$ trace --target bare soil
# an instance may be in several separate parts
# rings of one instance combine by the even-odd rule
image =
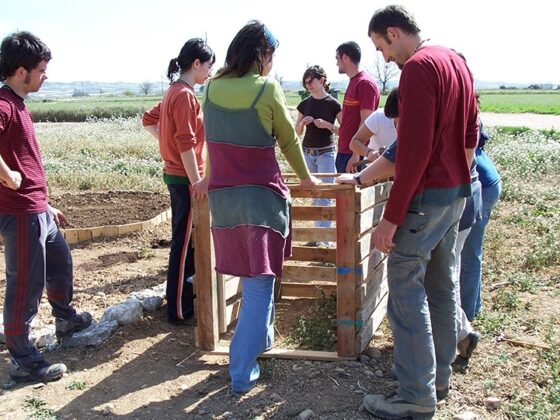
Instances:
[[[158,193],[126,191],[110,191],[106,192],[64,193],[49,196],[49,203],[64,212],[68,220],[70,228],[81,228],[124,224],[144,221],[153,218],[170,207],[169,195]]]
[[[194,325],[174,326],[166,323],[165,307],[154,313],[147,313],[140,323],[120,328],[103,346],[91,348],[59,349],[45,355],[51,362],[65,362],[70,370],[61,380],[43,385],[19,385],[14,388],[0,390],[0,417],[14,419],[54,415],[60,418],[137,418],[141,419],[180,418],[207,419],[294,418],[307,408],[323,419],[363,419],[371,417],[358,409],[365,393],[389,393],[398,385],[391,376],[392,348],[389,330],[385,324],[360,361],[323,362],[298,360],[266,360],[262,362],[262,375],[256,387],[244,396],[234,396],[229,390],[228,357],[205,355],[198,351],[194,339]],[[157,285],[165,281],[171,225],[167,222],[150,231],[135,233],[125,237],[100,239],[77,245],[72,248],[75,270],[74,305],[81,310],[90,311],[98,320],[106,307],[124,301],[129,293]],[[525,388],[525,382],[511,373],[512,365],[497,366],[503,370],[503,382],[493,389],[485,387],[486,367],[475,362],[468,375],[454,375],[453,388],[449,397],[438,409],[439,414],[448,417],[469,410],[484,418],[496,417],[484,408],[484,399],[495,394],[504,399]],[[157,201],[154,196],[147,197],[140,194],[126,194],[121,201],[117,193],[108,193],[106,198],[101,194],[93,194],[97,203],[114,203],[113,212],[104,212],[106,219],[98,218],[94,224],[114,223],[116,213],[130,210],[130,219],[143,220],[153,217],[151,205],[146,205],[147,201]],[[281,340],[289,333],[298,312],[305,311],[311,304],[305,301],[292,302],[282,299],[277,306],[277,337]],[[535,349],[513,348],[490,337],[484,337],[477,351],[480,355],[512,353],[517,361],[536,361]],[[86,204],[96,202],[88,194],[80,195],[66,194],[55,202],[63,211],[73,203],[86,199]],[[9,356],[5,347],[0,347],[0,385],[9,383],[8,364]],[[53,324],[47,300],[43,297],[35,327]],[[4,257],[0,255],[0,300],[5,296]],[[72,216],[73,220],[88,223],[91,209],[84,205],[88,214]]]

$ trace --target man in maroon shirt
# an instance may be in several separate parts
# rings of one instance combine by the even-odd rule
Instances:
[[[91,315],[86,312],[78,314],[70,304],[72,297],[72,260],[69,248],[57,226],[67,224],[66,218],[60,211],[48,205],[45,175],[32,121],[23,99],[28,93],[38,91],[47,78],[46,71],[51,56],[50,49],[35,36],[27,32],[16,32],[5,38],[0,45],[0,81],[4,84],[0,89],[0,237],[4,241],[6,269],[6,290],[3,313],[4,331],[7,347],[11,355],[10,377],[17,382],[34,381],[49,381],[59,379],[67,371],[63,363],[50,364],[29,340],[29,325],[37,312],[45,284],[55,320],[56,334],[59,340],[91,325]]]
[[[469,168],[477,141],[477,110],[472,76],[464,61],[452,50],[438,46],[426,46],[420,37],[420,30],[412,15],[401,6],[388,6],[375,12],[369,24],[368,33],[377,50],[381,52],[387,62],[394,61],[402,70],[398,91],[399,101],[398,147],[394,182],[383,217],[373,234],[374,247],[389,253],[388,264],[389,299],[387,312],[393,331],[395,364],[399,387],[393,396],[369,395],[364,398],[365,408],[376,416],[390,418],[434,416],[436,401],[447,396],[456,346],[454,283],[451,275],[455,259],[454,250],[457,234],[457,227],[464,205],[465,198],[471,194]]]
[[[343,100],[342,117],[339,130],[338,152],[336,158],[336,170],[341,173],[355,171],[352,164],[358,160],[360,156],[353,154],[349,146],[351,140],[367,117],[378,108],[380,96],[379,90],[375,81],[365,71],[360,71],[359,66],[361,58],[361,50],[358,44],[352,41],[339,45],[336,51],[336,63],[341,74],[347,74],[350,80]]]

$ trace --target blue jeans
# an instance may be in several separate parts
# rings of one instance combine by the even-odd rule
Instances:
[[[306,152],[304,147],[303,153],[308,168],[311,173],[336,173],[335,160],[335,151],[330,151],[319,155]],[[332,199],[318,198],[313,200],[313,205],[322,206],[331,206]],[[315,221],[315,227],[330,228],[333,222],[329,220],[322,220],[320,221]],[[333,183],[334,178],[322,178],[323,183]]]
[[[230,345],[230,366],[229,370],[232,383],[232,391],[237,392],[247,392],[254,386],[260,374],[260,368],[257,362],[258,355],[272,347],[274,339],[274,329],[273,325],[274,315],[274,276],[262,275],[251,278],[242,278],[242,305],[234,335]]]
[[[389,255],[388,262],[388,275],[389,297],[387,313],[392,328],[394,341],[394,360],[399,384],[398,393],[404,400],[426,406],[436,406],[436,389],[441,390],[448,387],[451,374],[451,364],[455,358],[456,346],[456,307],[455,288],[453,276],[458,223],[466,201],[462,197],[449,206],[432,206],[424,204],[412,204],[403,223],[398,227],[393,239],[395,244]]]
[[[501,192],[501,181],[496,184],[482,189],[482,218],[473,225],[464,245],[461,255],[461,273],[460,277],[461,299],[461,305],[466,314],[468,319],[472,321],[476,315],[480,312],[482,305],[481,295],[482,281],[482,267],[483,245],[484,234],[485,228],[490,218],[491,212],[498,200]]]

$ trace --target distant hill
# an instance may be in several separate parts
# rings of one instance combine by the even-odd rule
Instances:
[[[129,93],[135,95],[141,95],[140,83],[118,82],[104,82],[78,81],[69,83],[65,82],[56,82],[46,81],[41,88],[40,92],[33,94],[33,97],[39,98],[44,97],[59,97],[82,96],[113,95],[121,95],[125,93]],[[148,82],[152,84],[151,94],[161,93],[161,82]],[[162,89],[166,89],[168,85],[165,83]]]
[[[142,96],[140,83],[118,82],[104,82],[78,81],[69,83],[65,82],[56,82],[46,81],[43,86],[40,92],[31,95],[35,98],[46,98],[80,96],[119,95],[126,94]],[[498,89],[502,86],[509,88],[516,88],[520,89],[529,87],[527,83],[517,83],[493,82],[475,80],[475,85],[477,89]],[[149,82],[151,86],[150,94],[159,94],[166,90],[169,85],[165,82]],[[283,81],[282,85],[285,90],[290,90],[297,91],[302,89],[301,81],[289,80],[291,81]],[[348,84],[348,80],[331,81],[331,86],[341,91],[345,91]],[[396,87],[398,80],[389,83],[389,88]]]

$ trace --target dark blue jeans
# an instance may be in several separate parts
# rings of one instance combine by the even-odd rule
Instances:
[[[194,300],[193,285],[186,280],[195,273],[194,260],[194,250],[191,236],[192,230],[191,185],[171,184],[167,186],[170,194],[172,215],[172,235],[167,280],[166,292],[168,304],[168,321],[175,321],[190,318],[194,313]]]
[[[50,212],[45,213],[12,215],[0,214],[0,235],[3,239],[5,246],[6,278],[6,290],[3,313],[6,344],[11,356],[23,367],[30,367],[37,362],[43,360],[43,356],[29,340],[29,327],[38,310],[43,291],[46,285],[48,299],[55,317],[69,320],[77,314],[70,304],[73,293],[73,268],[70,250],[67,243],[56,225]]]

